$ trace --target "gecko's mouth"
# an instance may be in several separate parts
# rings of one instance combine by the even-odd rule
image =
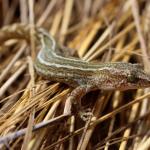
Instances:
[[[150,80],[144,79],[141,80],[141,79],[136,83],[129,83],[128,87],[130,88],[128,89],[133,89],[142,88],[146,88],[150,87]]]

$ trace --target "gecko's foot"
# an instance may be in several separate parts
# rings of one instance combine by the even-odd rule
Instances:
[[[85,109],[83,111],[83,109],[79,111],[79,114],[80,118],[84,121],[88,121],[93,115],[92,110],[89,108]]]

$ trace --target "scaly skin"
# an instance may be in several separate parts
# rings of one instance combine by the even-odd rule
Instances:
[[[36,64],[35,62],[35,67],[38,73],[45,77],[59,82],[63,82],[73,87],[78,87],[87,88],[87,91],[100,89],[105,90],[121,90],[136,89],[140,88],[149,87],[150,85],[150,75],[144,72],[143,67],[139,64],[135,64],[119,62],[111,63],[98,63],[100,64],[91,63],[74,58],[63,57],[63,56],[57,54],[55,51],[57,48],[57,44],[54,39],[44,32],[42,32],[42,47],[37,57]]]

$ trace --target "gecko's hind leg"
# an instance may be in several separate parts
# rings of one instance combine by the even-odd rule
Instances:
[[[93,88],[89,86],[80,86],[76,88],[70,93],[69,97],[71,100],[72,104],[74,104],[75,108],[78,112],[79,115],[82,120],[86,121],[92,114],[91,109],[88,108],[88,109],[83,110],[82,106],[81,105],[81,98],[89,92],[93,90]]]

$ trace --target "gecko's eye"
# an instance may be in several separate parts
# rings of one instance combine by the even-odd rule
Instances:
[[[127,81],[131,83],[135,83],[139,80],[138,79],[135,73],[134,72],[130,74],[127,76]]]

